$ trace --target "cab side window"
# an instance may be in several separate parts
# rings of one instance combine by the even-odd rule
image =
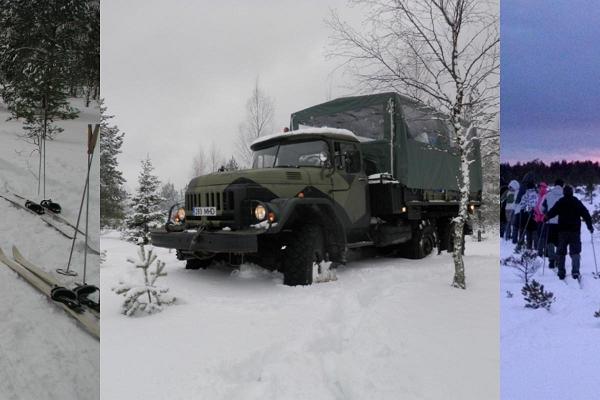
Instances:
[[[359,173],[361,170],[361,160],[360,153],[356,144],[347,142],[335,142],[334,146],[335,152],[335,165],[336,169],[340,170],[344,170],[348,173]]]

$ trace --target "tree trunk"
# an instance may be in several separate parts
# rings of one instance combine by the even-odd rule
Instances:
[[[90,85],[89,84],[85,90],[85,106],[87,109],[90,105],[91,90],[92,90]]]
[[[453,235],[454,243],[453,254],[453,258],[455,269],[452,286],[457,288],[466,289],[466,281],[464,264],[463,255],[463,248],[464,244],[463,237],[465,221],[461,219],[454,224],[454,230]]]
[[[455,133],[458,146],[460,163],[458,182],[460,197],[458,214],[454,221],[454,245],[453,258],[455,267],[455,271],[452,286],[466,290],[466,280],[463,256],[464,248],[464,227],[468,218],[468,206],[470,190],[469,159],[468,158],[469,152],[468,127],[462,127],[461,120],[463,109],[463,87],[457,84],[457,92],[455,104],[451,118],[451,122]]]

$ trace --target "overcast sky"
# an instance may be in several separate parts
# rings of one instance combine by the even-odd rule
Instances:
[[[261,87],[275,100],[275,126],[279,129],[288,125],[290,113],[330,99],[353,93],[346,78],[340,73],[331,74],[338,62],[327,61],[324,56],[330,32],[324,21],[331,8],[338,9],[342,16],[354,23],[360,21],[360,10],[348,7],[346,0],[272,1],[227,1],[101,0],[101,40],[102,93],[109,112],[117,117],[113,120],[126,134],[120,162],[130,189],[135,189],[140,160],[149,154],[162,181],[170,180],[178,187],[184,186],[190,178],[192,158],[200,146],[209,147],[213,140],[226,156],[232,155],[239,124],[243,119],[246,103],[258,75]]]
[[[600,160],[600,4],[597,0],[501,0],[501,161],[525,161],[538,158],[544,161],[585,159]]]

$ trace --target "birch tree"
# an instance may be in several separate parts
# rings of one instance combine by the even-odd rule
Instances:
[[[250,148],[251,143],[258,137],[271,133],[274,113],[274,104],[272,99],[260,88],[258,78],[257,78],[251,95],[246,104],[246,113],[245,120],[240,124],[236,146],[237,157],[242,167],[249,167],[252,162],[252,152]]]
[[[206,174],[208,171],[208,164],[207,157],[202,147],[200,147],[197,152],[192,161],[190,177],[193,178]]]
[[[457,180],[460,193],[459,214],[453,221],[454,245],[453,258],[455,269],[452,286],[466,289],[462,239],[464,227],[467,220],[470,185],[469,176],[470,154],[476,138],[470,132],[475,128],[488,126],[498,112],[499,62],[498,2],[489,0],[352,0],[354,4],[368,8],[362,30],[356,30],[334,11],[328,21],[333,33],[329,56],[340,59],[362,88],[369,91],[384,90],[396,91],[435,108],[444,113],[454,135],[453,139],[460,161],[460,168]]]
[[[208,154],[208,161],[211,173],[218,171],[220,167],[224,165],[224,160],[223,156],[221,152],[214,142],[212,142]]]

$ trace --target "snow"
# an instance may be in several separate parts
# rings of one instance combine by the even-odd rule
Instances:
[[[3,264],[0,266],[0,399],[99,399],[99,342],[78,326],[76,321],[50,302]],[[60,203],[63,209],[63,216],[75,224],[85,180],[87,161],[87,124],[99,122],[99,109],[95,106],[86,109],[78,99],[73,104],[82,111],[78,119],[59,123],[66,129],[55,140],[47,143],[47,196]],[[83,240],[77,243],[73,257],[72,268],[81,275],[73,279],[55,274],[55,268],[66,267],[71,241],[45,225],[40,218],[16,208],[0,198],[0,246],[9,256],[13,245],[17,246],[26,257],[67,284],[81,278],[83,259]],[[33,146],[18,138],[23,132],[20,121],[6,121],[8,114],[0,99],[0,193],[8,189],[37,201],[42,200],[37,197],[37,153],[30,157]],[[97,157],[91,173],[90,241],[91,247],[98,248],[99,216],[99,166]],[[98,256],[88,255],[88,283],[99,284]]]
[[[266,219],[260,222],[255,224],[251,224],[250,227],[254,229],[268,229],[276,227],[279,224],[276,222],[272,223]]]
[[[393,178],[392,174],[385,172],[386,173],[381,173],[373,174],[368,176],[368,183],[371,184],[397,184],[400,182]]]
[[[237,270],[223,264],[214,265],[206,270],[189,270],[166,249],[156,249],[169,274],[160,281],[178,301],[157,315],[128,318],[120,313],[122,299],[109,290],[120,281],[132,282],[143,278],[126,260],[137,252],[135,246],[120,239],[118,232],[105,232],[101,237],[102,248],[107,251],[107,260],[102,266],[103,323],[101,392],[106,399],[192,399],[399,399],[497,399],[499,394],[498,241],[467,242],[466,262],[468,290],[464,291],[450,287],[453,269],[450,254],[434,255],[418,261],[396,258],[365,259],[352,262],[337,271],[337,281],[302,287],[283,286],[281,274],[263,269],[255,265],[244,264]]]
[[[525,309],[521,288],[523,284],[513,271],[501,266],[501,386],[503,399],[545,399],[552,400],[597,398],[600,391],[600,381],[597,376],[598,356],[600,352],[600,320],[592,315],[600,308],[600,280],[593,279],[592,274],[595,270],[590,234],[582,223],[582,239],[581,270],[583,278],[583,289],[579,288],[578,282],[570,278],[570,256],[566,258],[567,284],[560,281],[553,270],[548,270],[546,261],[545,271],[539,270],[533,278],[545,286],[545,290],[553,292],[556,299],[550,311]],[[501,258],[508,257],[514,250],[512,243],[501,241]],[[596,230],[594,238],[598,258],[600,236]],[[590,212],[595,208],[588,202],[584,201]],[[512,298],[507,298],[506,291],[514,293]]]
[[[320,127],[322,128],[306,128],[284,132],[280,132],[273,134],[259,137],[252,142],[251,146],[267,141],[278,138],[285,137],[292,135],[307,134],[327,134],[331,133],[344,136],[350,139],[356,140],[357,136],[349,130],[336,128]]]

